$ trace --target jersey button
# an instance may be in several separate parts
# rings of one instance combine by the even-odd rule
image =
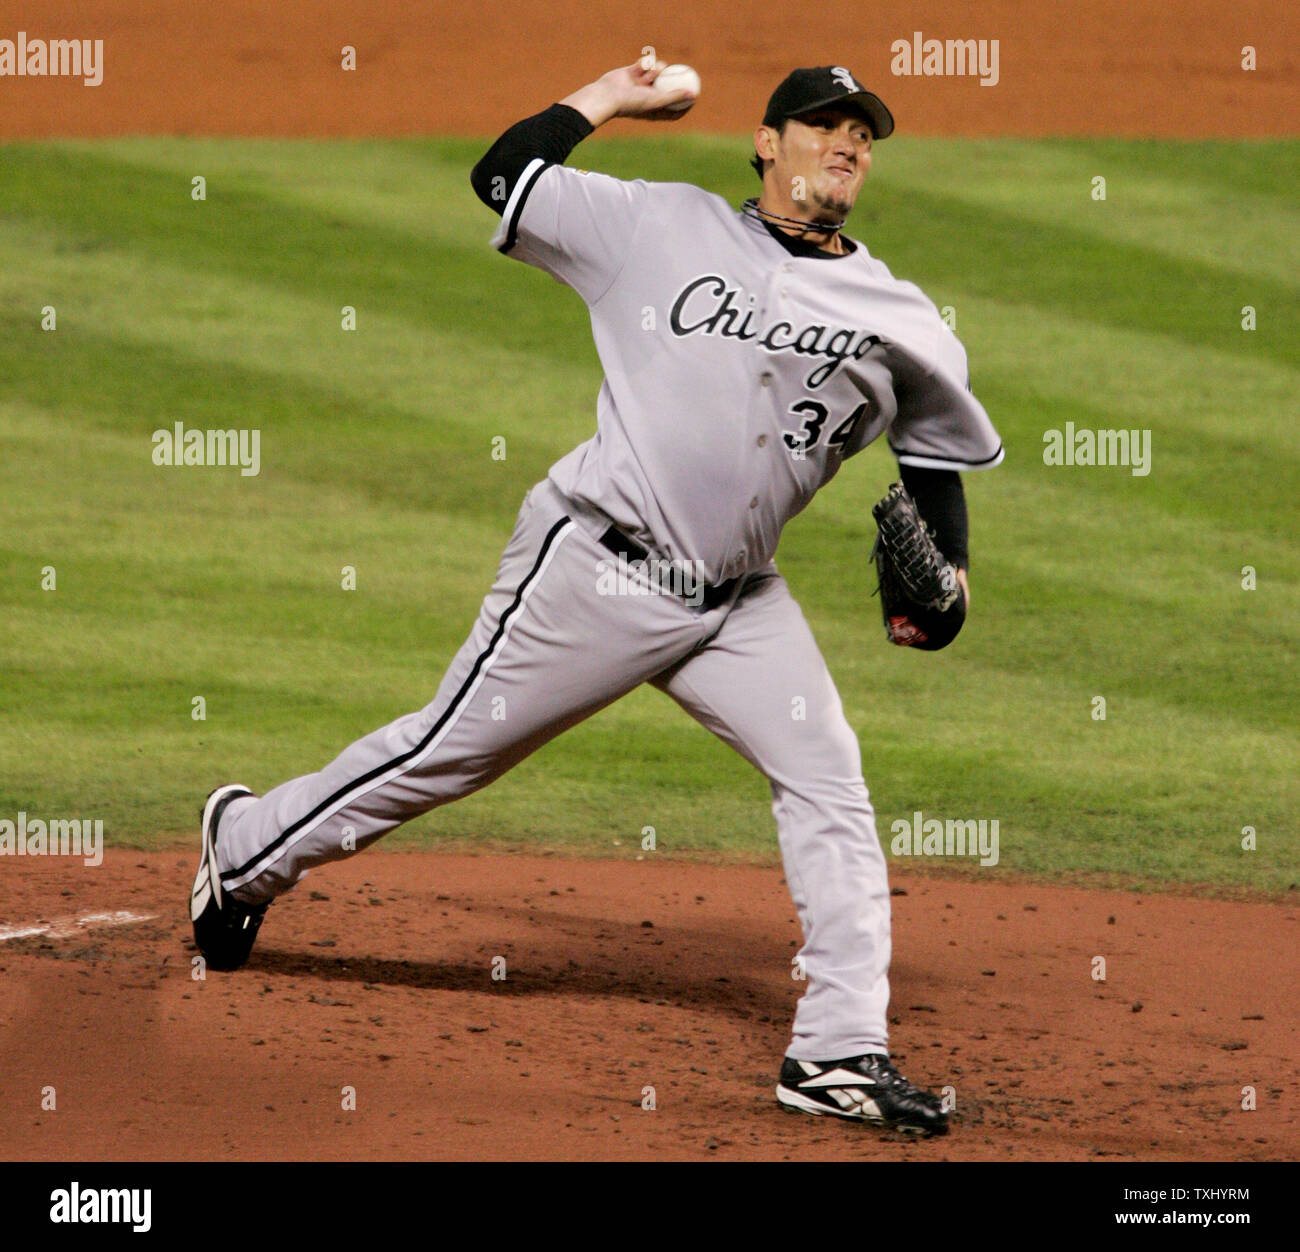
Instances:
[[[758,447],[765,447],[767,440],[767,436],[764,434],[758,436],[756,442]]]
[[[771,385],[773,376],[771,372],[763,372],[760,376],[760,381],[762,386],[767,387]]]
[[[758,497],[753,497],[751,500],[749,506],[751,510],[757,508],[759,502]]]

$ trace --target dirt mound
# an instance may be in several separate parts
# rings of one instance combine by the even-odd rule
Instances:
[[[1292,990],[1300,981],[1294,907],[920,879],[896,873],[893,1047],[903,1073],[955,1094],[958,1121],[948,1138],[919,1144],[781,1112],[772,1092],[800,985],[790,977],[798,932],[784,884],[776,871],[681,863],[457,856],[375,851],[317,872],[273,907],[249,967],[193,981],[186,902],[193,865],[183,854],[110,853],[100,869],[30,860],[5,865],[5,924],[130,912],[153,920],[63,928],[0,942],[0,1032],[8,1044],[0,1111],[0,1155],[7,1159],[920,1159],[1293,1159],[1300,1144]],[[1094,957],[1105,956],[1107,981],[1093,981]],[[1243,1087],[1255,1088],[1256,1111],[1242,1111]],[[42,1110],[43,1089],[54,1088],[55,1110]]]
[[[796,64],[845,64],[887,101],[902,133],[982,135],[1106,134],[1187,137],[1294,134],[1300,111],[1300,8],[1286,0],[1243,0],[1239,3],[1104,0],[1068,6],[1011,0],[939,0],[926,6],[883,0],[833,36],[819,14],[810,21],[778,0],[750,0],[741,11],[727,0],[648,6],[600,0],[522,0],[504,7],[453,5],[358,5],[351,0],[236,0],[216,6],[170,0],[44,0],[36,14],[0,4],[0,39],[103,39],[103,82],[91,88],[69,78],[0,77],[0,137],[141,133],[263,135],[377,135],[446,132],[489,135],[653,45],[669,59],[691,62],[702,72],[705,94],[682,126],[722,132],[752,129],[775,83]],[[894,73],[926,68],[925,41],[984,41],[988,65],[997,40],[996,74]],[[905,65],[893,49],[898,40],[913,45],[920,34],[921,64]],[[1257,68],[1241,68],[1246,45],[1256,48]],[[356,49],[356,69],[343,70],[343,48]]]

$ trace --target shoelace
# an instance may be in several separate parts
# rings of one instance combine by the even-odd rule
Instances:
[[[906,1085],[911,1085],[896,1069],[887,1059],[883,1060],[878,1059],[867,1063],[867,1067],[875,1074],[880,1076],[883,1080],[885,1085],[895,1086]]]
[[[864,1058],[859,1064],[879,1080],[880,1085],[920,1096],[926,1094],[903,1076],[893,1065],[888,1058]]]

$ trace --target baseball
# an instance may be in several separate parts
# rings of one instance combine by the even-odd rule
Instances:
[[[697,97],[701,89],[701,81],[699,75],[692,67],[681,64],[669,64],[655,77],[654,86],[666,92],[675,92],[681,90],[687,90]],[[684,112],[690,109],[696,101],[692,100],[670,105],[665,107],[674,112]]]

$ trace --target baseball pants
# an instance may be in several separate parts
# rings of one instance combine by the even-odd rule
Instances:
[[[773,563],[740,581],[726,602],[707,609],[672,593],[601,594],[598,573],[612,558],[598,540],[601,526],[544,480],[529,492],[472,632],[452,662],[430,704],[354,742],[324,769],[231,804],[222,823],[218,848],[223,887],[248,904],[266,903],[291,887],[309,868],[350,855],[405,821],[485,786],[555,736],[647,681],[666,693],[768,777],[787,882],[801,922],[805,942],[797,956],[808,983],[796,1011],[790,1057],[821,1062],[887,1050],[890,899],[886,866],[861,768],[859,746],[811,630]]]

